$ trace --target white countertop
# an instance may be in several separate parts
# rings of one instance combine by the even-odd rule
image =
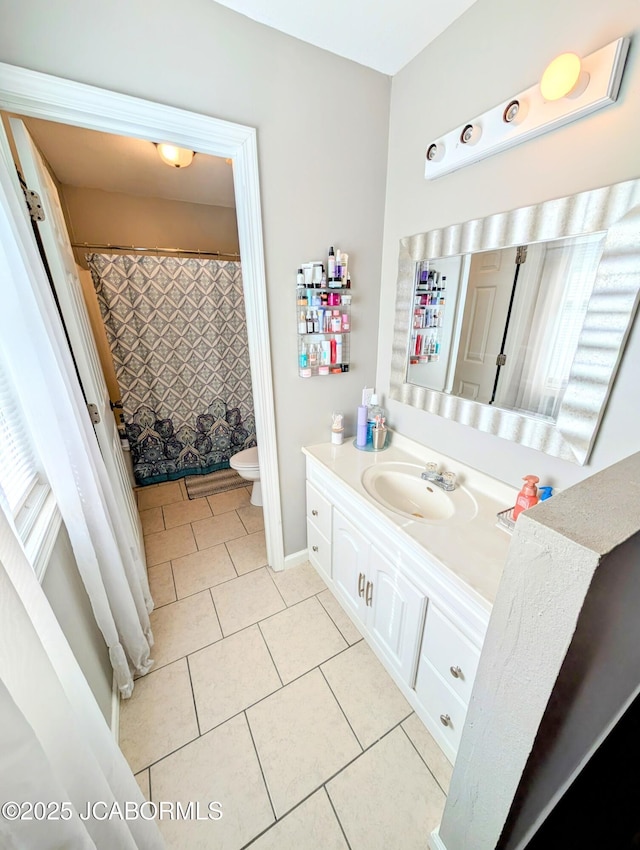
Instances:
[[[492,605],[496,595],[510,542],[510,535],[496,526],[496,513],[515,504],[517,488],[512,487],[393,432],[388,433],[388,448],[380,452],[362,451],[354,446],[352,436],[339,446],[328,443],[302,448],[305,455],[317,461],[330,473],[364,500],[376,511],[429,553],[432,560],[480,597],[479,601]],[[449,522],[442,524],[415,521],[387,509],[368,493],[362,483],[362,474],[370,467],[391,462],[421,464],[431,460],[438,462],[440,470],[446,469],[456,473],[457,485],[465,489],[476,501],[478,509],[474,518],[464,523]]]

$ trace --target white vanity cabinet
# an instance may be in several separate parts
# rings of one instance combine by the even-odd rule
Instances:
[[[307,526],[309,558],[449,759],[454,762],[490,611],[423,548],[407,539],[401,527],[374,510],[366,499],[308,454],[307,459]]]
[[[308,558],[326,582],[331,582],[331,537],[332,505],[311,483],[307,482],[306,489],[307,521],[307,534]]]
[[[334,507],[333,512],[333,536],[332,547],[333,589],[353,618],[359,620],[371,642],[375,644],[393,669],[410,687],[413,683],[426,601],[426,595],[405,578],[389,557],[368,539]]]

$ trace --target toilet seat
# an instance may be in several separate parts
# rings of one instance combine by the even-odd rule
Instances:
[[[231,457],[229,462],[231,467],[237,470],[250,469],[256,469],[259,465],[257,447],[252,447],[239,452]]]

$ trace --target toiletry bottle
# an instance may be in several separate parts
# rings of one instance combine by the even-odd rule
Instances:
[[[302,287],[303,287],[305,282],[303,269],[300,267],[297,271],[297,286]]]
[[[373,441],[373,429],[376,422],[376,417],[382,419],[385,415],[384,409],[378,404],[378,398],[375,392],[371,397],[367,412],[367,443],[371,444]]]
[[[357,426],[356,445],[361,448],[364,448],[367,444],[367,406],[363,404],[358,407],[357,414]]]
[[[303,309],[300,313],[299,323],[298,327],[298,331],[301,335],[307,332],[307,325],[305,312]]]
[[[539,501],[536,484],[539,480],[538,476],[528,475],[522,478],[526,481],[517,497],[515,506],[513,512],[513,519],[516,520],[522,511],[531,507]]]
[[[335,362],[340,364],[342,361],[343,344],[342,340],[339,336],[335,341],[336,345],[335,346]]]
[[[336,275],[336,268],[335,255],[333,246],[329,248],[328,256],[327,273],[327,282],[329,283],[335,279]]]
[[[308,356],[306,347],[303,343],[302,348],[299,357],[299,363],[300,369],[306,369],[308,366]]]

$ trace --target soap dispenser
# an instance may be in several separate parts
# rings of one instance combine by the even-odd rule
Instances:
[[[532,475],[528,475],[523,478],[525,482],[517,497],[515,506],[513,510],[513,519],[516,520],[521,512],[533,506],[539,501],[536,484],[539,482],[539,477]]]

